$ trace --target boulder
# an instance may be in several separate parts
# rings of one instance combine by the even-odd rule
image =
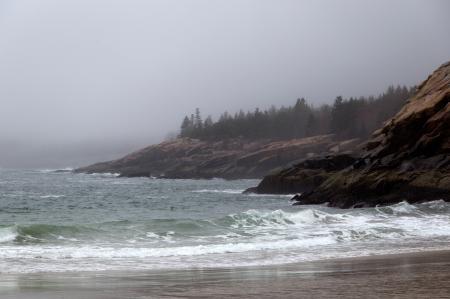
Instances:
[[[306,159],[290,167],[264,177],[257,187],[247,189],[245,193],[291,194],[296,193],[307,193],[312,191],[327,179],[331,174],[346,168],[353,164],[357,160],[353,157],[346,154],[340,155],[331,155],[320,158]]]

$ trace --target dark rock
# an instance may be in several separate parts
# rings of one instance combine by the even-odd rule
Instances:
[[[312,159],[307,159],[288,168],[264,177],[264,178],[257,187],[247,189],[245,192],[279,194],[308,193],[318,186],[328,178],[330,174],[351,166],[356,160],[355,158],[349,155],[344,154],[342,155],[332,155],[320,158]]]

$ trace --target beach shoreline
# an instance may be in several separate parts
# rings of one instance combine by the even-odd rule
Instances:
[[[232,296],[236,298],[356,298],[360,297],[371,298],[447,298],[450,293],[450,250],[418,252],[335,259],[281,265],[226,268],[214,268],[179,270],[78,272],[19,274],[2,274],[0,280],[0,297],[6,299],[45,298],[93,298],[97,299],[136,298],[223,298]]]

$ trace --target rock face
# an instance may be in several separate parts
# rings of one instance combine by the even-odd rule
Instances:
[[[142,176],[146,177],[183,178],[223,178],[227,179],[248,178],[260,178],[272,171],[278,170],[304,158],[325,155],[333,153],[347,153],[355,150],[361,142],[357,139],[342,141],[335,141],[333,135],[322,135],[306,138],[283,141],[274,141],[266,140],[252,141],[240,139],[232,139],[221,141],[204,141],[195,139],[181,138],[145,148],[117,160],[95,164],[87,167],[76,169],[75,172],[98,173],[108,172],[119,173],[123,176],[130,177]]]
[[[321,158],[308,158],[292,166],[282,170],[276,173],[265,176],[257,187],[247,189],[245,192],[249,193],[286,194],[290,194],[299,192],[306,193],[311,192],[328,178],[330,174],[341,170],[353,164],[357,160],[353,157],[346,154],[339,155],[332,155]]]
[[[282,193],[302,192],[304,194],[294,197],[298,204],[318,204],[327,203],[331,206],[345,208],[385,205],[407,200],[411,203],[442,199],[450,202],[450,63],[446,63],[439,68],[419,86],[416,95],[391,119],[380,129],[375,132],[366,144],[361,157],[352,163],[347,167],[343,163],[344,170],[337,166],[329,167],[328,162],[341,159],[339,156],[322,159],[326,166],[311,170],[308,160],[267,177],[253,191],[259,192]],[[314,165],[317,160],[310,160]]]

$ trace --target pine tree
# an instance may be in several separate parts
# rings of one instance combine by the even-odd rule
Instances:
[[[209,116],[205,119],[204,124],[204,128],[209,128],[213,126],[213,121],[211,116]]]
[[[194,127],[197,129],[201,130],[202,128],[202,120],[200,112],[200,109],[198,108],[196,108],[195,113],[195,118]]]
[[[189,132],[188,132],[191,127],[190,125],[190,121],[188,117],[186,115],[181,125],[181,129],[180,136],[183,137],[188,137]]]
[[[306,136],[308,137],[312,136],[316,133],[317,129],[316,119],[313,113],[310,113],[308,117],[307,123],[306,126]]]

